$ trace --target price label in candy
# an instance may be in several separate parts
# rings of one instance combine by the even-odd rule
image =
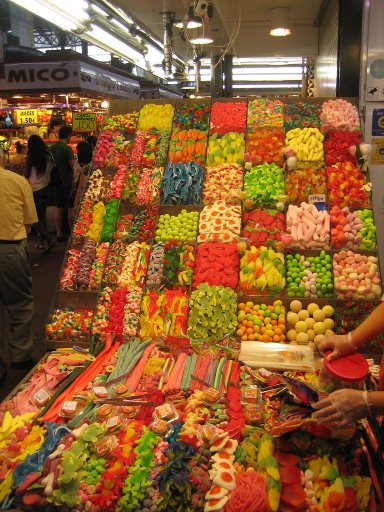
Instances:
[[[78,112],[73,114],[72,122],[73,130],[79,132],[89,132],[96,131],[97,126],[96,121],[96,113],[82,113]]]
[[[26,110],[16,110],[16,115],[17,123],[21,125],[36,125],[38,122],[38,110],[36,109],[28,109]]]
[[[315,203],[325,203],[326,199],[326,198],[325,194],[313,194],[308,196],[308,202],[312,204]]]

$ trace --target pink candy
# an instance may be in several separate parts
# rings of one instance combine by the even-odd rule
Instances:
[[[381,289],[377,261],[377,257],[358,254],[351,251],[340,251],[339,253],[335,253],[333,257],[333,268],[336,296],[337,298],[350,299],[373,299],[381,296]]]
[[[320,117],[322,124],[323,131],[327,131],[331,128],[344,129],[353,131],[360,128],[359,114],[356,106],[353,105],[347,101],[339,98],[335,100],[329,100],[323,103]]]

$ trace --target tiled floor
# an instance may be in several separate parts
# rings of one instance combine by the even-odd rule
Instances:
[[[57,244],[50,253],[46,254],[34,248],[35,239],[32,236],[28,244],[32,264],[33,284],[33,289],[35,301],[35,306],[33,326],[34,347],[33,358],[37,360],[41,359],[45,352],[44,339],[44,328],[56,287],[59,274],[67,244],[65,243]],[[22,379],[26,373],[9,370],[6,380],[0,386],[0,401],[4,399]],[[3,349],[0,348],[3,354]]]

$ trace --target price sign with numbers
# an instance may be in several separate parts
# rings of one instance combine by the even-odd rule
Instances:
[[[326,195],[324,194],[313,194],[308,196],[308,203],[313,204],[315,204],[316,208],[320,211],[325,210],[326,202]]]
[[[313,195],[309,195],[308,200],[309,203],[312,203],[325,202],[326,198],[325,194],[311,194]]]
[[[17,124],[24,125],[34,125],[38,124],[38,110],[36,109],[28,109],[22,110],[20,109],[16,110],[16,114]]]
[[[73,130],[79,132],[89,132],[96,131],[97,127],[96,120],[96,113],[84,113],[77,112],[73,113],[72,122]]]

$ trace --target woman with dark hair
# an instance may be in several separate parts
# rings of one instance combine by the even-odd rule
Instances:
[[[53,159],[41,137],[37,135],[31,135],[28,140],[27,149],[27,154],[25,171],[24,175],[28,180],[32,189],[35,204],[38,217],[38,221],[34,226],[39,234],[40,242],[36,247],[39,249],[45,249],[47,253],[55,244],[48,231],[46,224],[46,210],[51,197],[50,177],[52,168],[54,164]]]
[[[63,122],[61,119],[57,118],[56,119],[52,119],[50,123],[50,132],[48,138],[49,139],[50,143],[55,142],[59,140],[59,131],[62,126],[63,126]]]
[[[92,152],[94,151],[97,143],[97,137],[93,135],[89,136],[88,136],[86,140],[87,140],[87,143],[91,146]]]
[[[88,174],[90,169],[90,165],[92,160],[92,148],[90,144],[86,141],[82,141],[77,144],[76,148],[77,152],[77,162],[75,163],[74,170],[75,177],[74,184],[73,195],[74,209],[76,212],[81,198],[86,184]]]
[[[26,162],[26,145],[19,141],[16,141],[15,144],[16,154],[11,157],[8,165],[8,169],[20,175],[23,175]]]

